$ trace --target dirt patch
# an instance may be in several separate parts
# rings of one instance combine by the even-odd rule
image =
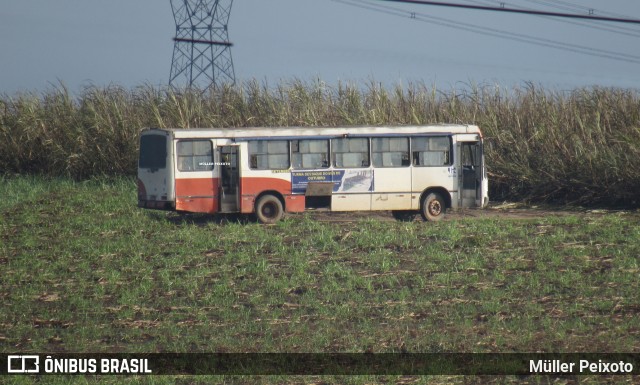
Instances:
[[[465,218],[497,218],[520,219],[531,219],[547,217],[551,215],[568,215],[575,214],[577,212],[549,210],[529,209],[497,209],[489,208],[487,209],[469,209],[450,211],[447,212],[443,220],[448,221],[457,220]],[[396,221],[393,217],[390,211],[376,211],[368,212],[364,211],[352,212],[311,212],[310,215],[314,220],[330,222],[352,222],[370,219],[378,221],[388,221],[392,222]],[[422,221],[421,215],[416,215],[415,221]],[[295,216],[300,214],[287,214]]]
[[[640,210],[631,211],[617,210],[592,209],[560,206],[530,206],[518,203],[494,203],[483,209],[466,209],[448,210],[443,220],[450,221],[471,218],[522,219],[540,219],[556,216],[595,216],[617,214],[631,215],[640,219]],[[288,218],[300,218],[305,215],[309,215],[314,220],[322,222],[347,223],[369,220],[388,222],[393,222],[397,221],[392,215],[391,211],[371,211],[333,212],[325,210],[309,210],[302,213],[286,213]],[[163,220],[167,219],[172,223],[177,225],[192,224],[203,226],[210,223],[214,223],[222,225],[229,223],[249,223],[257,221],[254,216],[237,214],[220,214],[216,215],[192,213],[180,213],[172,212],[165,216],[157,216]],[[422,217],[417,212],[414,221],[422,222]]]
[[[501,203],[497,204],[490,204],[489,208],[481,209],[466,209],[448,210],[443,220],[448,221],[466,218],[492,218],[515,219],[535,219],[553,216],[564,216],[575,215],[579,216],[590,215],[625,214],[637,216],[640,220],[640,211],[602,210],[594,210],[583,208],[549,207],[528,206],[516,203]],[[337,222],[351,222],[369,219],[384,221],[395,221],[390,211],[374,211],[340,212],[318,211],[308,211],[305,213],[310,213],[313,219],[320,221]],[[415,220],[422,221],[421,215],[417,214]],[[288,214],[293,216],[302,214]]]

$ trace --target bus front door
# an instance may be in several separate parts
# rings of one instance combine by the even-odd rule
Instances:
[[[220,212],[224,213],[235,212],[239,212],[239,183],[240,179],[239,170],[239,147],[234,145],[219,146],[220,172],[219,197],[220,197]]]
[[[482,194],[482,179],[483,175],[482,154],[482,149],[481,142],[461,142],[459,148],[461,156],[461,172],[459,176],[460,207],[472,207],[481,206]]]

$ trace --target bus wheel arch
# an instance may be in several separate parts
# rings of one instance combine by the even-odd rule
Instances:
[[[420,213],[425,221],[440,221],[444,216],[447,209],[452,207],[452,201],[451,196],[445,188],[439,187],[427,188],[421,195],[420,200]]]
[[[275,191],[264,191],[256,197],[255,204],[255,213],[259,222],[265,224],[274,224],[283,218],[285,210],[285,201],[281,194]]]

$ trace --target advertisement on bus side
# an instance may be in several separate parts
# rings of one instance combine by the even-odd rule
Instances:
[[[374,191],[374,172],[370,169],[347,169],[349,170],[292,171],[291,175],[292,189],[292,193],[305,193],[309,183],[333,183],[333,192],[369,192]]]

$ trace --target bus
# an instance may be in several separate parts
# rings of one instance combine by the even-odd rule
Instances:
[[[488,204],[488,183],[484,160],[482,132],[476,125],[440,124],[424,126],[307,128],[303,127],[199,129],[168,129],[148,128],[141,131],[138,171],[138,207],[192,213],[232,213],[255,214],[260,223],[271,224],[277,222],[287,213],[298,213],[306,210],[343,211],[390,211],[397,220],[413,220],[418,213],[427,221],[441,220],[447,210],[472,207],[482,208]]]

